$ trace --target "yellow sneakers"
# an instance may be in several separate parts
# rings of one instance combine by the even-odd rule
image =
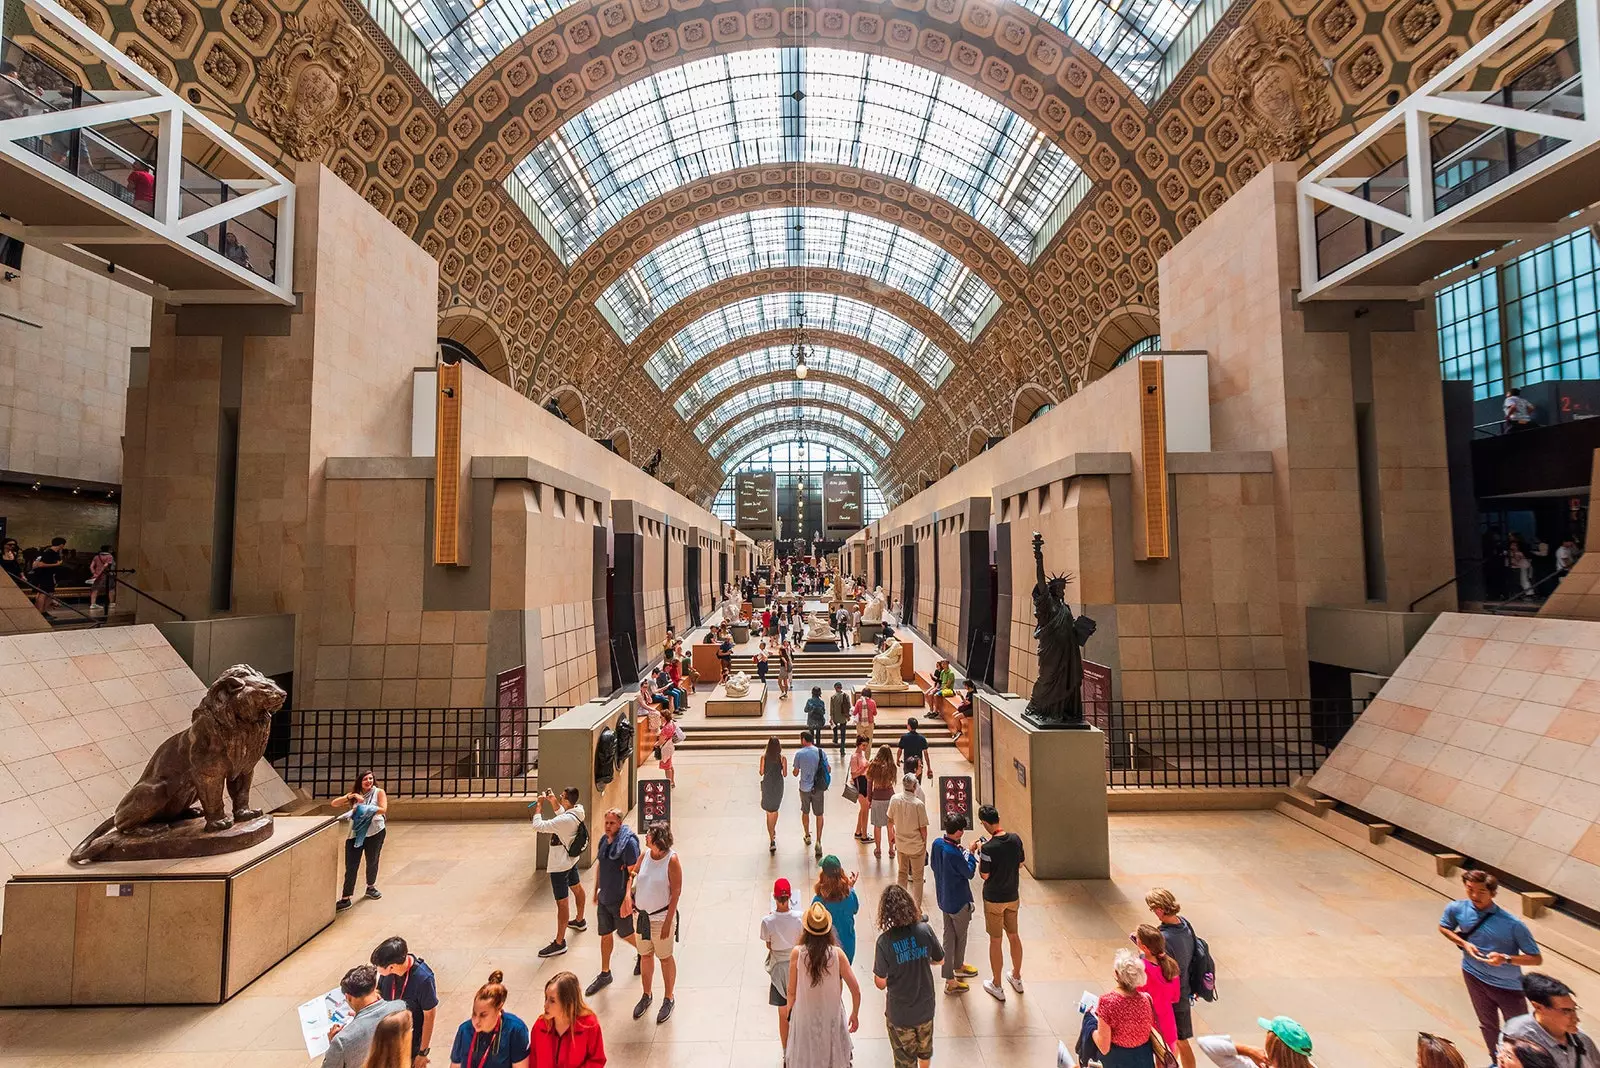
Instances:
[[[970,988],[967,983],[958,979],[948,980],[945,986],[945,993],[950,994],[955,994],[967,992]]]
[[[957,970],[957,974],[964,977],[977,977],[980,973],[978,968],[967,963]]]

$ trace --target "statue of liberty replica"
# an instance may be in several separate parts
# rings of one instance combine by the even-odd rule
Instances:
[[[1080,648],[1095,628],[1093,621],[1085,617],[1075,617],[1065,599],[1065,589],[1071,575],[1047,576],[1044,568],[1042,535],[1035,531],[1032,541],[1037,576],[1032,595],[1036,625],[1034,633],[1037,649],[1038,673],[1025,714],[1035,725],[1053,727],[1086,727],[1082,698],[1083,663]]]

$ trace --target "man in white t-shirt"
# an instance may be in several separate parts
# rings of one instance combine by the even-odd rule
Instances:
[[[541,959],[563,954],[567,951],[566,934],[569,927],[575,931],[584,931],[588,927],[584,915],[586,897],[577,866],[583,850],[579,848],[577,854],[569,853],[568,845],[582,845],[578,838],[581,833],[586,840],[585,811],[578,801],[580,794],[577,788],[569,786],[559,796],[547,789],[534,804],[536,810],[532,822],[534,831],[552,834],[545,865],[557,906],[557,930],[554,940],[537,953]],[[542,816],[544,802],[550,802],[554,814],[548,820]],[[569,896],[576,901],[576,918],[569,920]]]
[[[1508,431],[1521,430],[1533,425],[1534,405],[1521,396],[1520,388],[1511,388],[1505,398],[1503,406],[1504,422]]]
[[[788,975],[791,951],[801,938],[803,920],[800,912],[791,908],[792,889],[789,880],[780,877],[774,884],[773,892],[775,907],[761,922],[760,935],[767,948],[766,966],[770,977],[769,1004],[777,1007],[780,1040],[786,1051],[789,1027],[788,1010]]]

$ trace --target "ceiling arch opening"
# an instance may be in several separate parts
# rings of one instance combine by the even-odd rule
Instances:
[[[889,455],[893,444],[878,429],[865,421],[863,417],[849,408],[830,401],[809,401],[797,404],[785,404],[758,411],[748,412],[719,428],[716,435],[705,442],[713,459],[721,459],[744,437],[767,430],[791,428],[797,431],[809,427],[825,428],[857,439],[876,460],[874,466],[880,465]]]
[[[1038,385],[1031,383],[1019,389],[1013,403],[1011,426],[1013,432],[1038,418],[1054,407],[1055,401],[1051,394]]]
[[[575,388],[567,386],[553,391],[543,402],[544,409],[587,435],[587,420],[583,398]]]
[[[756,385],[797,383],[790,346],[769,346],[741,354],[712,367],[674,401],[674,408],[683,419],[692,420]],[[838,383],[862,393],[907,423],[917,418],[925,407],[918,391],[883,366],[850,350],[813,346],[807,348],[808,382]]]

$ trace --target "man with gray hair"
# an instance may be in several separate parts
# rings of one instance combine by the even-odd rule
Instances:
[[[341,1025],[335,1024],[329,1033],[330,1043],[321,1063],[321,1068],[360,1068],[365,1062],[375,1029],[380,1021],[390,1015],[409,1011],[403,1001],[383,1000],[377,991],[378,972],[374,966],[367,964],[350,969],[341,980],[340,989],[355,1014]]]
[[[603,835],[598,844],[595,855],[596,882],[594,891],[601,956],[600,972],[584,991],[590,999],[612,982],[610,963],[616,933],[636,949],[635,918],[632,913],[622,915],[621,906],[627,893],[630,870],[640,859],[641,849],[638,837],[625,821],[625,812],[612,806],[603,815]],[[635,974],[639,974],[640,964],[636,957]]]
[[[889,801],[887,817],[893,835],[892,840],[898,848],[896,884],[908,889],[917,905],[921,910],[929,822],[925,800],[918,793],[919,780],[915,774],[905,773],[902,779],[903,791]]]

